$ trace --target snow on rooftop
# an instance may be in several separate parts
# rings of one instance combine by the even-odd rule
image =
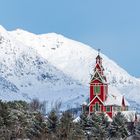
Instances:
[[[107,117],[108,121],[111,122],[113,121],[111,117],[106,113],[105,112],[105,117]]]
[[[73,122],[77,123],[78,122],[82,119],[78,116],[78,117],[73,120]]]
[[[87,102],[84,101],[82,105],[87,105]]]
[[[140,122],[140,114],[137,114],[137,121]]]
[[[124,115],[128,122],[134,122],[135,120],[136,115],[136,111],[122,111],[121,113]]]
[[[108,89],[108,96],[106,102],[105,100],[105,105],[116,105],[121,106],[122,105],[122,101],[123,95],[121,95],[120,91],[116,89],[117,88],[113,86],[109,86]],[[125,99],[124,97],[125,103],[126,104],[124,105],[129,106],[129,104]]]

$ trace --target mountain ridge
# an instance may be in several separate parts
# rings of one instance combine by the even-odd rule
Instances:
[[[23,41],[26,45],[28,44],[29,46],[33,46],[41,55],[52,63],[55,63],[52,61],[56,61],[57,64],[57,61],[55,60],[51,60],[47,55],[49,54],[44,53],[44,51],[48,53],[47,51],[50,51],[48,47],[47,49],[46,46],[44,50],[45,43],[46,44],[50,47],[51,45],[51,49],[57,49],[57,47],[62,43],[63,45],[63,41],[60,41],[64,39],[66,43],[67,39],[68,41],[73,43],[72,46],[74,43],[74,47],[76,47],[77,43],[79,48],[80,45],[84,51],[81,52],[84,56],[88,49],[88,53],[91,52],[93,52],[87,55],[86,53],[87,57],[88,55],[87,59],[89,59],[91,57],[92,60],[93,58],[93,64],[91,64],[92,66],[93,67],[95,63],[95,59],[94,58],[96,57],[97,53],[97,51],[96,51],[89,46],[79,42],[71,40],[71,39],[66,38],[61,35],[59,35],[52,33],[46,34],[44,35],[43,33],[43,37],[41,44],[39,44],[40,40],[40,37],[41,39],[42,35],[37,35],[31,34],[34,35],[33,39],[28,40],[27,38],[24,39],[22,35],[22,32],[26,33],[26,36],[28,33],[28,35],[31,33],[21,30],[19,31],[23,31],[19,33],[18,31],[18,35],[14,34],[17,32],[15,31],[12,32],[12,33],[16,38],[17,39],[22,42],[21,40],[23,40]],[[129,76],[130,76],[126,71],[120,67],[115,63],[107,57],[105,55],[101,54],[101,55],[106,58],[104,59],[109,59],[111,64],[112,63],[116,66],[114,67],[119,67],[119,70],[120,68],[122,73],[123,71],[123,73],[128,75]],[[59,57],[65,53],[62,54],[60,50],[58,53],[53,53],[60,56],[55,56],[58,57],[60,59]],[[49,44],[49,38],[52,42],[50,43],[54,42],[54,44]],[[68,46],[70,49],[71,45],[69,44],[68,44],[70,46]],[[64,48],[66,49],[62,51],[64,51],[68,48]],[[52,56],[53,52],[53,50],[51,54]],[[64,58],[68,58],[65,56],[64,56]],[[46,37],[44,40],[44,36]],[[35,40],[35,44],[34,42],[33,40]],[[37,40],[39,40],[38,42],[37,44]],[[88,81],[90,80],[86,81],[86,84]],[[56,64],[53,65],[57,66]],[[136,78],[132,76],[131,76],[131,77]],[[44,41],[45,39],[45,42],[42,42]],[[70,51],[70,50],[71,49],[67,50]],[[74,50],[75,51],[75,49],[72,50],[72,51]],[[59,63],[60,65],[62,64],[60,63]],[[88,68],[89,67],[85,68],[88,69]],[[66,47],[67,43],[65,46]],[[60,68],[59,65],[58,67]],[[20,36],[21,34],[21,38]],[[62,44],[61,46],[63,46]],[[75,52],[73,52],[71,52],[73,53]],[[68,54],[64,54],[66,55]]]
[[[75,106],[82,104],[82,102],[88,98],[89,94],[89,88],[90,74],[92,74],[95,63],[95,58],[98,52],[89,46],[84,44],[67,38],[61,35],[58,35],[55,33],[44,34],[38,35],[24,31],[20,29],[13,31],[7,31],[0,26],[0,36],[2,36],[2,31],[4,37],[16,43],[11,43],[12,49],[15,53],[12,57],[16,57],[16,61],[18,65],[15,65],[15,58],[12,62],[14,67],[13,71],[18,70],[16,72],[20,74],[20,78],[11,72],[12,75],[10,79],[9,76],[5,77],[6,75],[4,69],[2,74],[1,70],[0,73],[2,76],[12,82],[18,87],[20,91],[25,93],[33,98],[33,97],[37,97],[41,99],[45,99],[51,102],[54,102],[59,99],[63,102],[65,108],[70,105]],[[100,55],[103,57],[103,65],[105,69],[105,74],[111,86],[115,86],[132,104],[136,107],[134,104],[139,104],[138,100],[140,99],[140,92],[138,91],[140,87],[140,81],[136,78],[130,75],[123,69],[103,54]],[[10,51],[9,54],[5,54],[2,60],[2,56],[0,59],[1,68],[3,69],[5,64],[10,70],[11,65],[8,64],[5,58],[11,56]],[[0,52],[6,51],[6,47],[7,45],[7,50],[11,49],[10,44],[2,42],[0,45]],[[38,78],[41,78],[41,81],[38,81]],[[138,95],[133,96],[135,92]],[[26,75],[28,73],[32,73],[33,75],[30,74]],[[56,77],[54,80],[50,79]],[[27,82],[30,85],[26,85]],[[2,61],[5,60],[5,63]]]

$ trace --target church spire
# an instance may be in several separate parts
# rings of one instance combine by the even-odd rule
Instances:
[[[101,49],[98,49],[98,55],[100,55],[100,53]]]
[[[98,49],[98,54],[96,58],[96,64],[98,64],[102,65],[102,58],[100,56],[100,51],[102,50]]]
[[[102,57],[100,55],[100,51],[102,50],[98,49],[98,54],[96,58],[96,65],[94,69],[94,73],[95,71],[99,71],[98,72],[105,80],[106,82],[106,79],[103,73],[104,69],[102,65]]]

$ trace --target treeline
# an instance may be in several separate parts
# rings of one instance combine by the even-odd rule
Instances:
[[[71,111],[67,111],[60,113],[59,110],[60,104],[52,108],[52,109],[47,115],[45,114],[46,110],[46,103],[44,102],[40,102],[36,99],[35,99],[31,101],[33,102],[28,103],[24,101],[16,101],[4,102],[0,101],[0,140],[14,140],[19,139],[24,140],[22,139],[37,140],[99,140],[118,139],[116,140],[122,139],[126,139],[132,132],[128,131],[125,117],[120,113],[119,113],[114,117],[112,122],[110,123],[107,118],[104,114],[96,115],[95,113],[90,116],[87,115],[83,113],[78,121],[74,120],[74,115]],[[138,126],[137,128],[133,129],[133,133],[137,132],[138,134],[140,131]]]

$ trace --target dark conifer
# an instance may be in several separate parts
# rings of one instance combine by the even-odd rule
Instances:
[[[123,114],[120,112],[119,112],[113,117],[113,121],[110,126],[110,131],[109,131],[110,133],[110,137],[118,139],[118,140],[122,138],[126,138],[128,136],[128,132],[126,123],[127,121]]]

